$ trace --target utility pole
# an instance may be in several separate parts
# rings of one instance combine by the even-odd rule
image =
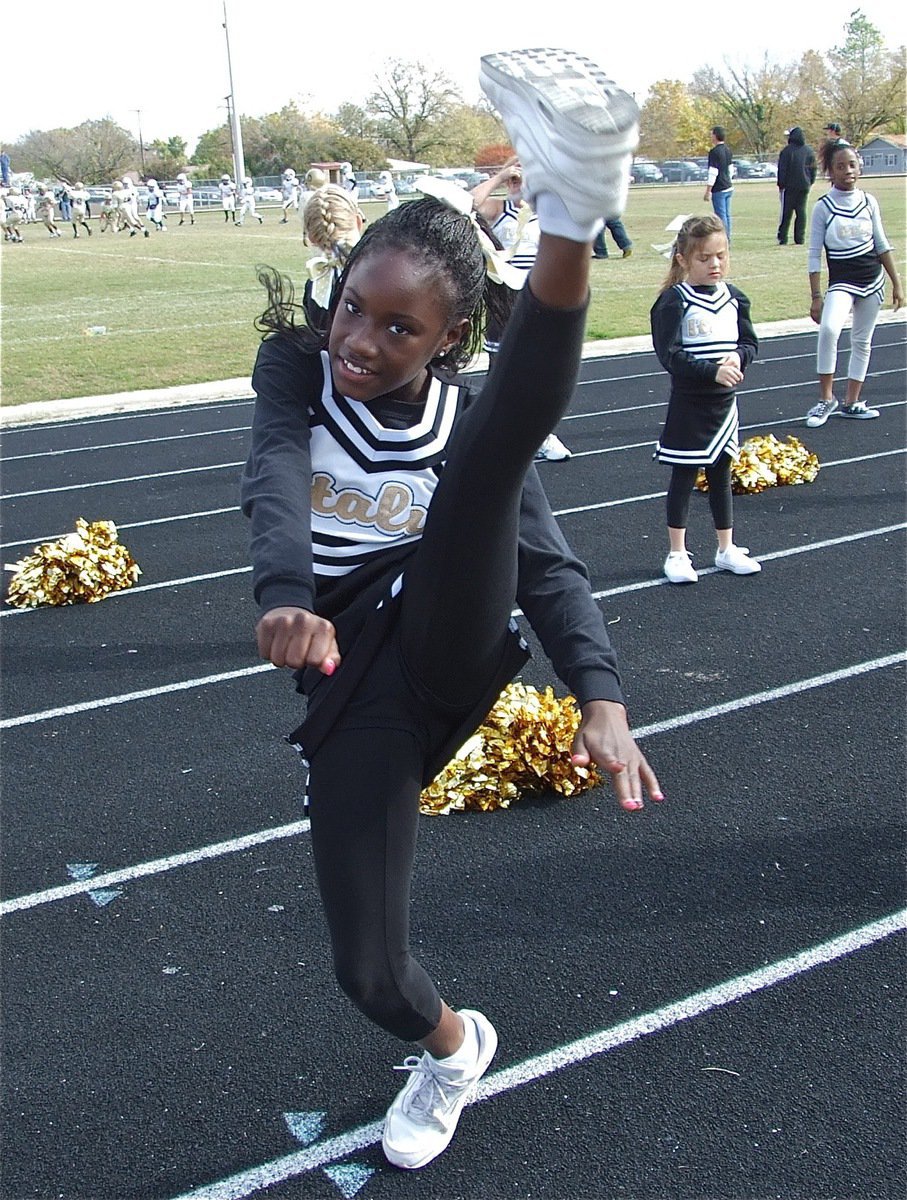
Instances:
[[[140,156],[143,177],[146,173],[145,151],[142,134],[141,117],[142,109],[130,110],[137,114],[138,124],[138,131],[140,150]]]
[[[234,169],[234,181],[239,188],[245,175],[245,167],[241,131],[233,81],[229,36],[227,21],[227,9],[226,0],[223,0],[223,11],[224,15],[223,26],[225,33],[230,94],[227,98],[228,104],[228,114],[231,131]]]

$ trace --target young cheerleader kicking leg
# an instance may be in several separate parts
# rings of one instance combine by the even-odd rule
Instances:
[[[625,198],[638,115],[635,103],[585,60],[565,52],[527,50],[483,59],[482,85],[506,122],[542,231],[538,256],[505,331],[499,355],[479,398],[462,408],[456,385],[428,368],[480,343],[487,268],[474,221],[430,198],[404,205],[372,224],[352,250],[334,301],[326,346],[310,365],[279,335],[263,342],[252,383],[259,395],[242,503],[253,524],[254,587],[265,613],[257,627],[259,651],[275,665],[300,668],[311,706],[299,734],[310,768],[312,844],[339,984],[378,1026],[425,1050],[402,1064],[411,1077],[387,1112],[382,1145],[389,1162],[411,1170],[426,1165],[448,1146],[463,1108],[494,1056],[498,1037],[489,1019],[475,1009],[452,1010],[409,948],[409,907],[420,792],[479,723],[526,656],[509,616],[518,601],[562,679],[579,699],[583,718],[572,750],[578,766],[596,762],[610,774],[619,804],[629,812],[662,795],[656,777],[630,735],[614,656],[584,569],[561,538],[533,467],[534,452],[562,415],[573,393],[583,341],[591,245],[603,215],[619,214]],[[387,550],[390,535],[408,532],[411,541]],[[300,534],[307,513],[314,538],[307,544]]]

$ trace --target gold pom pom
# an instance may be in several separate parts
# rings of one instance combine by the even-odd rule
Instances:
[[[551,790],[566,796],[577,794],[601,782],[596,766],[576,767],[571,760],[572,745],[581,719],[574,696],[557,699],[550,687],[543,691],[515,682],[505,688],[481,727],[458,752],[456,756],[422,792],[420,811],[436,816],[464,810],[488,811],[508,807],[522,792]]]
[[[818,457],[806,449],[796,437],[789,435],[784,443],[770,434],[749,438],[740,448],[739,456],[731,471],[732,490],[734,494],[759,493],[770,487],[813,482],[820,468]],[[695,486],[702,492],[708,492],[708,484],[704,470],[699,470]]]
[[[90,523],[79,517],[75,531],[54,542],[43,543],[35,547],[33,553],[8,568],[15,572],[9,588],[7,602],[16,607],[29,608],[45,605],[58,606],[99,601],[111,592],[128,588],[136,582],[141,572],[128,550],[118,542],[116,525],[111,521],[98,521]]]

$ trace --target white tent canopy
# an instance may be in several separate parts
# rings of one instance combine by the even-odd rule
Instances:
[[[388,165],[392,171],[419,171],[426,172],[431,170],[430,164],[400,160],[389,158],[387,160]]]

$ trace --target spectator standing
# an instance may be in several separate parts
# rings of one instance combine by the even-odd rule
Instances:
[[[610,234],[621,253],[623,258],[631,257],[633,244],[620,218],[605,219],[605,226],[595,239],[593,243],[593,257],[597,259],[604,259],[609,257],[608,251],[605,239],[605,230]]]
[[[856,186],[861,170],[858,155],[848,143],[827,140],[821,150],[822,165],[832,184],[831,190],[815,204],[811,218],[808,264],[811,297],[810,318],[820,326],[817,349],[817,369],[821,398],[807,413],[806,425],[811,428],[823,426],[831,414],[863,420],[880,417],[880,410],[868,408],[860,395],[868,371],[873,333],[884,298],[886,272],[891,280],[893,306],[895,311],[904,305],[904,295],[890,244],[886,237],[877,200]],[[851,342],[845,404],[840,407],[832,392],[839,338],[848,317],[852,317]],[[827,260],[829,285],[823,301],[820,288],[822,250]]]
[[[4,150],[0,150],[0,187],[9,188],[11,183],[10,170],[10,155]]]
[[[72,218],[71,211],[71,192],[68,184],[64,181],[61,185],[57,196],[62,220],[70,222]]]
[[[731,201],[733,193],[733,182],[732,169],[733,157],[730,149],[726,143],[726,132],[723,126],[717,125],[712,128],[711,135],[713,144],[708,156],[707,178],[704,199],[711,202],[714,211],[724,224],[729,243],[731,239]]]
[[[788,143],[779,153],[777,183],[780,192],[781,213],[777,236],[778,244],[787,245],[791,219],[794,219],[794,243],[800,245],[805,243],[807,196],[817,174],[817,162],[815,153],[805,140],[802,128],[794,125],[787,133]]]

